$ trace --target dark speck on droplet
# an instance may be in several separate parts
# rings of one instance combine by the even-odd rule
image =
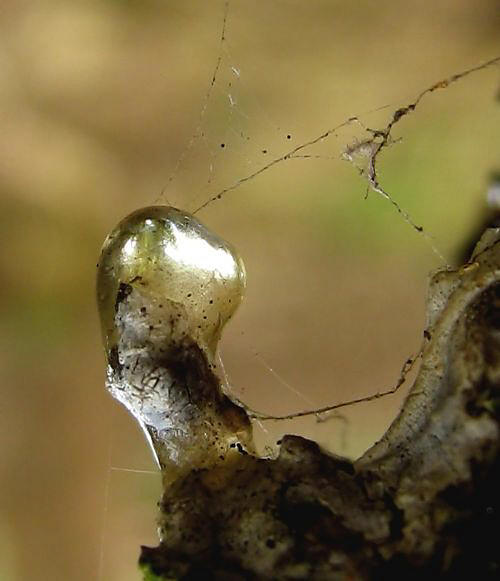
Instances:
[[[248,455],[248,453],[238,441],[236,444],[236,447],[239,453],[243,455]]]
[[[221,143],[220,146],[222,148],[226,147],[225,146],[225,143]]]

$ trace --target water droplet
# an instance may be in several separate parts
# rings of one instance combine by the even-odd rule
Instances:
[[[141,308],[147,307],[148,320],[154,318],[160,304],[178,307],[186,317],[185,325],[187,333],[213,356],[223,327],[233,314],[241,301],[245,286],[245,269],[241,259],[232,245],[210,231],[194,216],[171,207],[157,206],[138,210],[122,220],[107,238],[103,246],[98,272],[97,292],[105,345],[107,353],[117,344],[119,330],[116,325],[115,316],[120,303],[134,290],[141,293],[145,301]]]
[[[209,230],[194,216],[171,207],[160,206],[141,209],[122,220],[107,238],[103,246],[97,280],[97,294],[108,366],[106,383],[111,394],[130,410],[143,427],[168,478],[172,478],[180,470],[212,465],[225,455],[227,446],[237,437],[251,442],[251,427],[245,412],[224,395],[213,369],[217,345],[223,328],[241,302],[245,286],[245,271],[242,260],[231,245]]]

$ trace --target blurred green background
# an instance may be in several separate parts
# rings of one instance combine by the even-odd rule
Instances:
[[[142,434],[131,418],[107,396],[104,387],[104,364],[94,297],[95,266],[105,235],[126,213],[159,200],[188,210],[297,145],[356,114],[370,128],[383,126],[391,112],[434,82],[493,57],[499,52],[500,13],[497,0],[386,1],[266,0],[230,1],[225,42],[220,50],[223,1],[100,0],[46,1],[3,0],[0,13],[0,278],[0,365],[1,383],[0,428],[0,580],[138,580],[136,567],[139,545],[156,543],[154,522],[160,486],[158,475],[117,469],[156,470]],[[394,385],[403,361],[418,349],[424,323],[427,273],[441,264],[427,244],[375,193],[364,199],[365,185],[353,167],[339,158],[345,146],[367,135],[354,123],[308,152],[320,158],[285,161],[247,182],[201,212],[199,218],[239,248],[248,267],[248,295],[221,346],[229,388],[251,407],[272,413],[286,413],[370,394]],[[379,167],[381,182],[426,230],[449,261],[480,220],[489,173],[499,166],[498,68],[490,68],[425,99],[417,111],[398,125],[393,136],[404,139],[384,152]],[[260,442],[274,441],[281,433],[292,432],[316,438],[333,452],[356,456],[379,437],[395,415],[403,390],[397,396],[344,410],[344,417],[317,424],[314,418],[257,428]],[[204,99],[219,55],[219,73],[208,102]],[[388,104],[392,106],[372,114],[363,113]]]

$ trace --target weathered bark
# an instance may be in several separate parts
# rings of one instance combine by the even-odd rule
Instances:
[[[217,440],[213,454],[191,463],[175,475],[166,467],[159,519],[161,544],[155,549],[143,547],[140,562],[148,579],[412,579],[427,574],[434,578],[457,578],[459,573],[482,579],[497,578],[500,561],[499,523],[497,497],[500,484],[499,439],[500,378],[500,231],[492,228],[485,233],[469,262],[456,270],[438,271],[431,280],[428,302],[428,315],[419,373],[399,415],[382,439],[355,462],[330,455],[315,443],[296,436],[285,436],[277,459],[256,458],[249,446],[250,429],[242,418],[242,410],[224,395],[202,346],[191,340],[179,340],[167,359],[152,350],[150,361],[142,360],[140,374],[148,373],[148,365],[183,384],[190,396],[191,418],[194,405],[197,431],[205,419],[209,428],[200,436],[205,445],[216,431],[217,416],[224,436],[232,424],[227,418],[238,418],[234,439]],[[132,289],[117,311],[123,313],[143,297]],[[169,446],[168,432],[153,438],[157,451]],[[174,396],[165,397],[165,414]]]

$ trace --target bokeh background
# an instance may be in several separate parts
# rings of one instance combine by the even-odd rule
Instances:
[[[103,356],[94,296],[95,267],[103,239],[120,218],[139,207],[159,202],[193,210],[211,196],[296,146],[357,113],[368,128],[383,126],[391,112],[434,82],[499,54],[500,13],[497,0],[356,1],[318,0],[230,0],[225,37],[221,47],[224,1],[102,0],[43,1],[3,0],[0,12],[0,378],[0,580],[132,581],[140,578],[136,567],[139,545],[156,543],[155,516],[161,483],[143,436],[134,422],[105,392]],[[250,284],[244,305],[226,333],[222,348],[228,389],[253,408],[272,413],[288,413],[374,393],[395,384],[403,361],[418,349],[424,324],[427,273],[441,264],[429,245],[375,193],[364,199],[366,186],[352,165],[339,159],[344,148],[367,135],[354,123],[306,153],[319,157],[285,161],[242,185],[199,213],[199,218],[238,247],[246,262]],[[425,99],[417,111],[398,125],[394,135],[403,141],[387,149],[380,161],[381,182],[428,232],[449,263],[480,221],[490,172],[499,169],[499,70],[493,66]],[[343,417],[319,423],[313,418],[256,428],[261,445],[271,444],[284,432],[314,437],[334,453],[357,456],[380,435],[394,416],[405,389],[396,396],[343,410]],[[219,56],[219,71],[208,101],[207,92]]]

